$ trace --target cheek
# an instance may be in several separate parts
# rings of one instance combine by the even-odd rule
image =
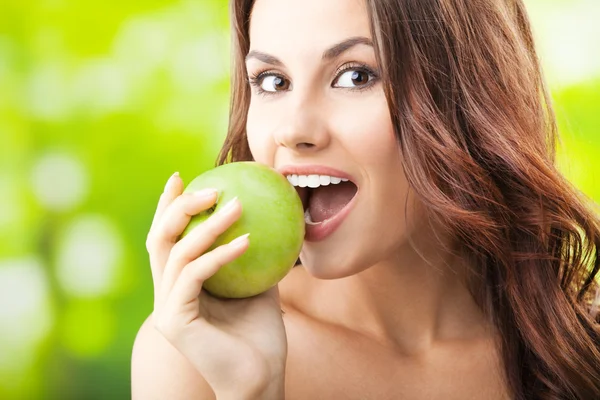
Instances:
[[[366,195],[371,206],[368,211],[368,220],[373,221],[373,229],[384,229],[386,234],[393,238],[403,234],[404,226],[404,215],[406,199],[409,190],[409,186],[402,167],[402,157],[399,144],[395,134],[385,97],[382,93],[360,104],[360,107],[353,107],[346,111],[346,116],[344,125],[347,150],[352,155],[357,166],[362,172],[366,179]]]
[[[248,112],[247,117],[246,129],[248,144],[254,160],[260,163],[269,164],[273,156],[271,143],[268,133],[271,129],[268,118],[262,118],[259,111],[251,106]]]
[[[384,166],[388,168],[397,168],[400,164],[399,148],[395,136],[384,94],[380,93],[366,100],[348,107],[338,114],[337,125],[340,132],[344,132],[346,150],[353,153],[360,167],[366,169],[371,174],[373,169],[377,170]]]

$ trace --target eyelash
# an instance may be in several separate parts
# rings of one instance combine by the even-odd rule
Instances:
[[[334,82],[347,71],[358,71],[367,73],[369,75],[370,79],[367,84],[356,88],[338,88],[353,91],[364,91],[372,88],[374,84],[379,78],[378,74],[365,64],[353,63],[344,66],[338,69],[335,75]],[[250,85],[255,88],[257,94],[264,96],[276,95],[282,92],[277,91],[273,92],[262,89],[261,84],[263,79],[270,76],[280,77],[278,78],[286,79],[283,75],[267,69],[268,70],[263,70],[251,75],[248,79]]]

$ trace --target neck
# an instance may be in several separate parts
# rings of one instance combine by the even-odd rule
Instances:
[[[482,313],[463,282],[463,266],[457,258],[438,252],[440,247],[423,241],[418,247],[418,253],[407,243],[388,260],[379,263],[357,274],[345,278],[333,280],[315,280],[314,286],[319,292],[320,304],[326,304],[325,308],[320,308],[316,316],[335,324],[394,347],[407,354],[421,353],[444,341],[468,339],[483,335],[488,327]],[[418,254],[423,254],[425,259]]]

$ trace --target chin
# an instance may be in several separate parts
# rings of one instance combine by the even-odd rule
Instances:
[[[302,256],[301,254],[300,259],[305,270],[314,278],[324,280],[331,280],[345,278],[360,273],[369,267],[367,265],[362,268],[351,263],[337,262],[332,262],[321,260],[311,260],[310,258]]]

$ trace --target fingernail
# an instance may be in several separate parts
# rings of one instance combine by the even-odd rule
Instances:
[[[232,210],[238,197],[236,196],[224,205],[219,211],[220,214],[224,214],[227,213]]]
[[[246,233],[246,234],[240,236],[230,242],[229,245],[236,247],[244,245],[248,240],[250,233]]]
[[[179,172],[175,172],[167,181],[164,191],[167,192],[171,190],[172,189],[176,179],[176,177],[179,177]]]
[[[206,198],[216,196],[218,192],[217,189],[213,188],[206,188],[201,190],[193,192],[193,195],[200,198]]]

